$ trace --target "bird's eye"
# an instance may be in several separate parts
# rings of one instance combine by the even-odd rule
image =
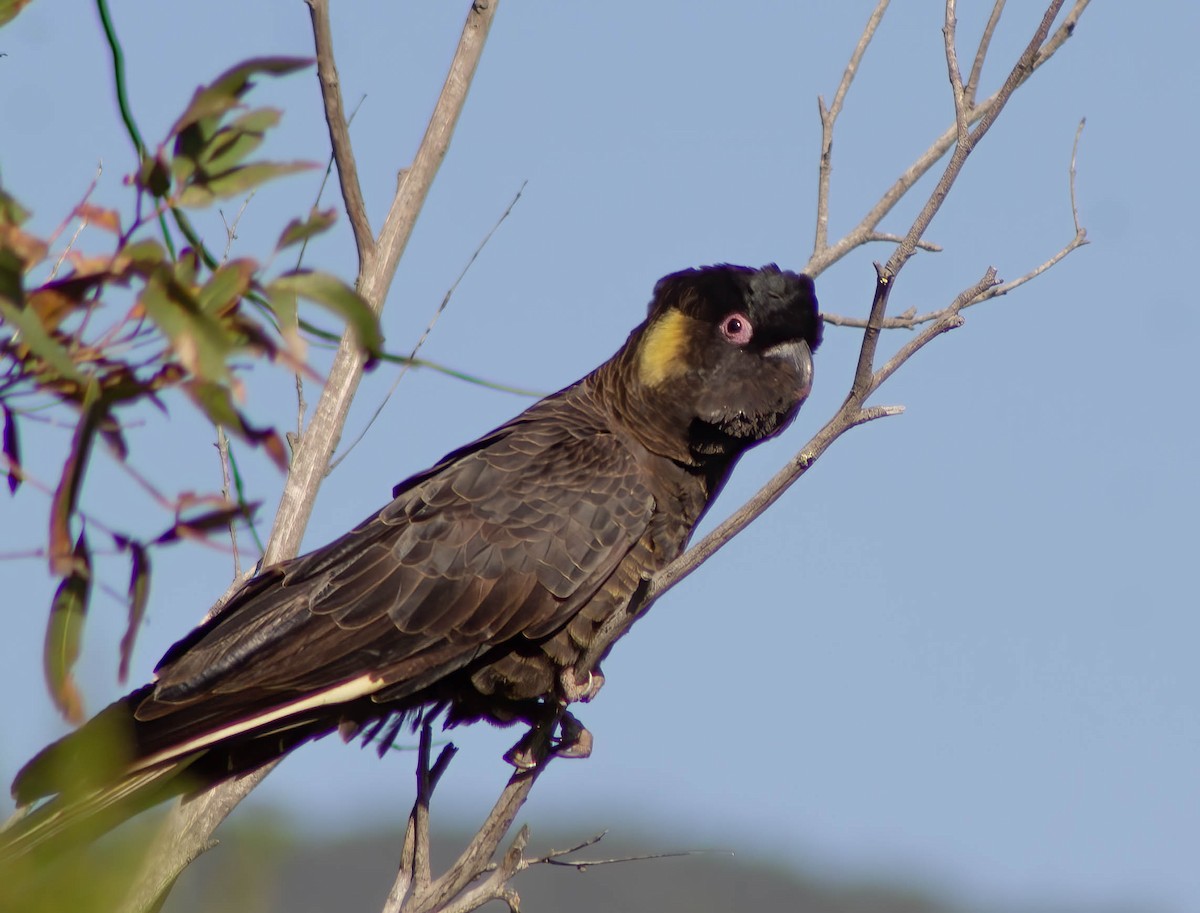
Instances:
[[[749,342],[752,336],[753,330],[751,323],[745,315],[740,313],[735,313],[726,317],[721,324],[721,331],[726,340],[737,345],[743,345]]]

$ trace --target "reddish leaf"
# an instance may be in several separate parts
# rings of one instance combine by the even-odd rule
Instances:
[[[227,528],[232,522],[240,518],[249,522],[258,506],[258,501],[241,505],[233,505],[206,512],[190,518],[181,518],[155,540],[155,544],[165,544],[182,539],[197,539],[205,537],[214,530]]]
[[[128,541],[128,547],[131,553],[131,572],[128,593],[129,612],[127,626],[119,645],[120,657],[118,676],[119,680],[123,685],[128,679],[130,662],[138,631],[142,623],[148,599],[150,579],[150,565],[149,556],[144,546],[137,541]]]
[[[75,214],[89,223],[119,236],[121,232],[119,215],[115,210],[104,208],[87,203],[83,203],[75,208]]]
[[[20,463],[18,435],[15,416],[7,406],[2,406],[4,418],[3,441],[3,452],[8,460],[7,479],[10,493],[15,494],[22,480],[18,470]]]
[[[75,546],[71,571],[60,584],[52,603],[44,648],[44,673],[51,698],[61,714],[71,723],[78,724],[84,720],[83,701],[72,673],[80,652],[80,644],[91,591],[91,573],[90,558],[84,535],[81,534]]]

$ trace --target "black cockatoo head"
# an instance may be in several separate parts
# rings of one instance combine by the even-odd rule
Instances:
[[[688,462],[705,462],[711,458],[734,458],[747,448],[784,430],[810,392],[813,375],[812,354],[821,343],[822,325],[811,277],[782,270],[772,264],[759,269],[724,264],[674,273],[657,282],[647,321],[634,332],[626,349],[632,361],[635,404],[652,411],[672,443],[687,439]],[[682,453],[666,454],[680,460]]]

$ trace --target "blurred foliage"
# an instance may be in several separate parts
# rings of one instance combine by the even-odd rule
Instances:
[[[198,90],[155,151],[145,150],[129,116],[124,119],[140,153],[140,166],[127,180],[132,206],[128,225],[119,212],[80,201],[53,236],[43,238],[26,227],[30,215],[11,191],[0,186],[0,412],[3,467],[10,493],[27,483],[45,490],[50,499],[45,552],[52,574],[61,580],[47,623],[44,666],[50,693],[63,716],[79,722],[84,710],[72,677],[92,590],[92,547],[83,529],[129,559],[128,628],[120,646],[123,676],[145,608],[151,570],[150,548],[220,532],[251,515],[254,505],[217,495],[182,494],[162,499],[172,518],[159,535],[140,538],[83,514],[79,502],[97,440],[138,479],[122,416],[148,404],[167,412],[166,395],[176,393],[229,435],[263,451],[284,471],[289,457],[278,430],[254,425],[245,414],[246,388],[239,375],[256,364],[271,363],[310,376],[298,308],[302,298],[324,308],[352,330],[371,361],[380,356],[382,342],[376,315],[353,289],[332,275],[297,268],[268,275],[269,264],[245,257],[218,263],[192,229],[186,212],[250,192],[267,181],[311,167],[304,163],[251,160],[280,115],[274,108],[248,108],[242,100],[258,77],[286,75],[310,64],[301,58],[258,58],[238,64]],[[26,421],[56,421],[74,428],[58,480],[40,479],[22,461],[22,436]],[[334,213],[315,211],[284,226],[272,256],[329,228]],[[85,237],[100,248],[86,251],[77,246],[81,232],[54,254],[58,235],[73,223],[93,229]]]
[[[65,851],[31,854],[5,864],[0,881],[0,909],[6,913],[98,913],[118,909],[137,873],[142,869],[160,827],[163,812],[148,812],[118,831],[89,844]],[[215,879],[191,880],[184,899],[171,905],[194,911],[236,910],[240,913],[266,913],[278,909],[279,887],[271,877],[282,865],[294,842],[281,823],[268,814],[257,814],[231,826],[228,834],[238,847],[238,853],[220,852],[220,873]]]

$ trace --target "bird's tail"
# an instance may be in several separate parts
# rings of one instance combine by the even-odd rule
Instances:
[[[42,846],[74,843],[95,838],[143,810],[171,796],[189,791],[197,785],[187,771],[203,752],[166,757],[153,765],[139,765],[132,708],[143,693],[138,691],[108,707],[86,725],[42,750],[17,774],[12,791],[19,809],[0,831],[0,863],[19,858]]]
[[[194,758],[188,757],[153,769],[137,772],[107,786],[96,788],[84,794],[57,795],[35,807],[26,806],[19,808],[0,831],[0,867],[38,851],[55,854],[61,850],[98,837],[139,813],[172,796],[187,792],[190,788],[186,771]]]

